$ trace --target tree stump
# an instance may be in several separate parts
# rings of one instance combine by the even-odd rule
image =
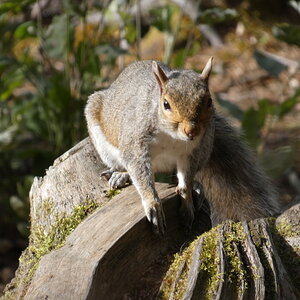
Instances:
[[[148,299],[152,298],[181,299],[297,299],[299,292],[295,283],[299,278],[299,209],[299,205],[293,207],[278,218],[270,221],[263,219],[240,223],[226,222],[199,236],[210,228],[210,222],[207,214],[204,210],[197,212],[196,229],[193,235],[186,235],[180,225],[178,214],[179,201],[172,188],[167,184],[156,184],[156,188],[163,202],[167,223],[167,230],[164,237],[160,238],[153,233],[143,211],[140,199],[134,187],[130,186],[122,190],[120,194],[114,196],[108,189],[107,182],[99,176],[105,167],[96,154],[89,137],[58,158],[42,178],[35,178],[30,192],[31,218],[31,230],[29,245],[20,258],[20,265],[12,282],[6,287],[4,299]],[[166,259],[178,251],[172,264]],[[157,268],[157,261],[163,262],[162,267]]]

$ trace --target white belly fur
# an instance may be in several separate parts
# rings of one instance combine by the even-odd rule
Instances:
[[[120,171],[124,170],[124,167],[121,161],[120,153],[119,149],[115,147],[110,143],[108,142],[99,125],[94,125],[89,128],[91,138],[92,138],[94,146],[99,154],[102,161],[109,167]]]
[[[161,133],[157,135],[157,136],[153,142],[150,146],[150,152],[152,164],[152,168],[154,172],[171,172],[176,170],[177,164],[179,160],[185,160],[187,156],[191,153],[195,145],[194,141],[186,141],[175,139],[166,134]]]

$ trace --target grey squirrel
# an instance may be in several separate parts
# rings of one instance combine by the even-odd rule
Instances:
[[[279,207],[274,189],[269,181],[259,168],[251,151],[241,140],[238,134],[214,108],[208,86],[208,80],[211,72],[213,59],[211,56],[201,74],[188,70],[172,70],[161,62],[153,61],[138,61],[126,67],[108,89],[96,92],[89,97],[85,110],[85,114],[89,133],[96,150],[102,160],[110,169],[101,174],[109,181],[110,188],[123,187],[130,179],[140,195],[147,219],[151,222],[156,233],[163,234],[166,226],[164,212],[154,184],[154,173],[159,172],[177,172],[178,184],[176,190],[182,199],[181,214],[189,228],[194,218],[194,208],[192,198],[193,181],[200,181],[210,205],[212,221],[216,224],[226,219],[244,220],[267,216],[276,213]]]

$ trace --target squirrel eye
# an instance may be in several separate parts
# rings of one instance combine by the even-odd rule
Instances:
[[[170,105],[166,99],[164,99],[164,103],[162,104],[164,104],[164,108],[165,110],[169,110],[170,112],[171,108]]]
[[[212,100],[210,97],[207,102],[207,106],[208,108],[212,107]]]

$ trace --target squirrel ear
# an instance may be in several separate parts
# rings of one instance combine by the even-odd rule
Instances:
[[[202,80],[206,81],[207,82],[212,69],[213,57],[210,57],[203,70],[200,76]]]
[[[168,79],[168,78],[165,73],[162,69],[155,60],[154,62],[153,60],[152,65],[152,69],[156,78],[158,82],[160,87],[160,91],[162,92],[163,88],[165,85]]]

